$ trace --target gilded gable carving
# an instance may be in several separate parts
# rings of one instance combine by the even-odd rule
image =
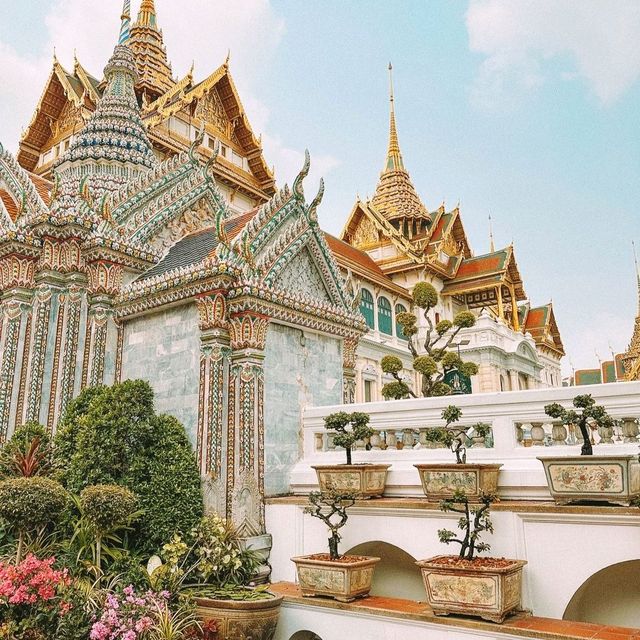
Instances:
[[[363,216],[355,232],[353,241],[356,246],[372,244],[378,242],[379,237],[375,224],[369,219]]]
[[[84,120],[81,106],[77,107],[71,102],[67,102],[64,107],[57,121],[52,121],[51,126],[52,134],[54,138],[63,133],[69,130],[76,130],[82,128],[84,124]]]
[[[223,105],[219,95],[217,89],[213,88],[199,101],[195,113],[196,118],[203,120],[220,131],[226,133],[228,119]]]

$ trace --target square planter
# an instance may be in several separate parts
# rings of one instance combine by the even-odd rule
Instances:
[[[538,457],[544,467],[549,490],[556,504],[563,505],[578,501],[592,501],[612,503],[626,506],[630,506],[635,499],[640,498],[640,464],[637,453],[628,455],[586,456],[570,456]]]
[[[341,602],[349,602],[368,595],[371,587],[375,566],[381,559],[376,557],[350,556],[344,556],[338,561],[328,560],[328,554],[315,554],[315,555],[295,557],[291,559],[296,565],[299,586],[303,597],[322,596],[329,596]]]
[[[453,613],[476,616],[501,624],[508,614],[519,609],[521,604],[522,570],[527,561],[484,558],[479,558],[475,561],[468,562],[463,566],[453,566],[441,563],[452,556],[439,556],[415,563],[420,567],[429,603],[435,615],[447,615]],[[495,560],[495,566],[491,566],[491,560]]]
[[[358,493],[362,498],[381,497],[384,492],[389,464],[338,464],[336,465],[317,465],[312,467],[316,472],[321,492],[329,492]]]
[[[482,493],[497,494],[498,482],[498,473],[503,464],[488,464],[478,463],[466,464],[444,463],[422,463],[414,465],[419,471],[424,493],[429,501],[435,502],[452,497],[456,490],[462,490],[471,502],[478,502]]]

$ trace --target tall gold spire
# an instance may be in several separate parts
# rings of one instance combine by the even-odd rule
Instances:
[[[153,28],[157,28],[157,19],[154,0],[142,0],[140,10],[137,19],[137,25],[144,26]]]
[[[393,69],[391,61],[388,66],[389,74],[390,111],[389,144],[385,171],[404,170],[404,167],[399,145],[395,117],[393,78]]]
[[[623,357],[623,364],[626,380],[640,380],[640,272],[638,268],[638,262],[635,245],[635,242],[632,242],[636,275],[638,306],[634,326],[634,330],[627,350]]]
[[[389,220],[412,218],[424,218],[429,216],[428,212],[421,201],[404,166],[398,140],[395,113],[395,102],[392,71],[392,64],[389,62],[389,93],[390,105],[389,144],[385,166],[381,174],[372,203],[377,210]]]
[[[638,262],[635,244],[632,240],[632,244],[634,256],[635,271],[636,273],[637,291],[638,303],[637,312],[637,316],[640,316],[640,271],[638,267]]]

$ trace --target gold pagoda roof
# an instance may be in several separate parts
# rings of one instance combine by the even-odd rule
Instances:
[[[394,96],[392,80],[390,74],[390,110],[389,143],[386,161],[377,186],[376,191],[371,203],[384,217],[390,220],[401,218],[429,218],[429,213],[417,193],[409,175],[404,166],[399,144],[395,116]],[[389,63],[389,70],[391,75],[392,67]]]

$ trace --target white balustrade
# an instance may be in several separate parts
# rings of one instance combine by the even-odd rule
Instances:
[[[370,414],[370,425],[376,432],[369,439],[356,443],[353,454],[354,462],[382,462],[391,464],[386,495],[421,495],[419,477],[413,465],[420,462],[454,462],[453,454],[433,439],[432,428],[445,426],[440,414],[447,405],[454,404],[462,410],[462,418],[454,427],[467,429],[467,462],[501,462],[503,466],[500,476],[500,494],[507,498],[534,499],[549,499],[543,469],[536,457],[547,455],[579,455],[582,442],[580,430],[572,425],[566,426],[546,415],[544,405],[557,402],[569,408],[575,396],[588,393],[617,420],[615,429],[592,431],[595,454],[639,453],[640,382],[595,385],[469,395],[307,408],[303,417],[303,457],[291,473],[291,486],[295,493],[305,493],[317,487],[312,465],[345,462],[344,450],[333,443],[333,434],[324,428],[324,417],[336,411],[362,411]],[[480,422],[490,427],[488,434],[483,438],[471,429]]]

